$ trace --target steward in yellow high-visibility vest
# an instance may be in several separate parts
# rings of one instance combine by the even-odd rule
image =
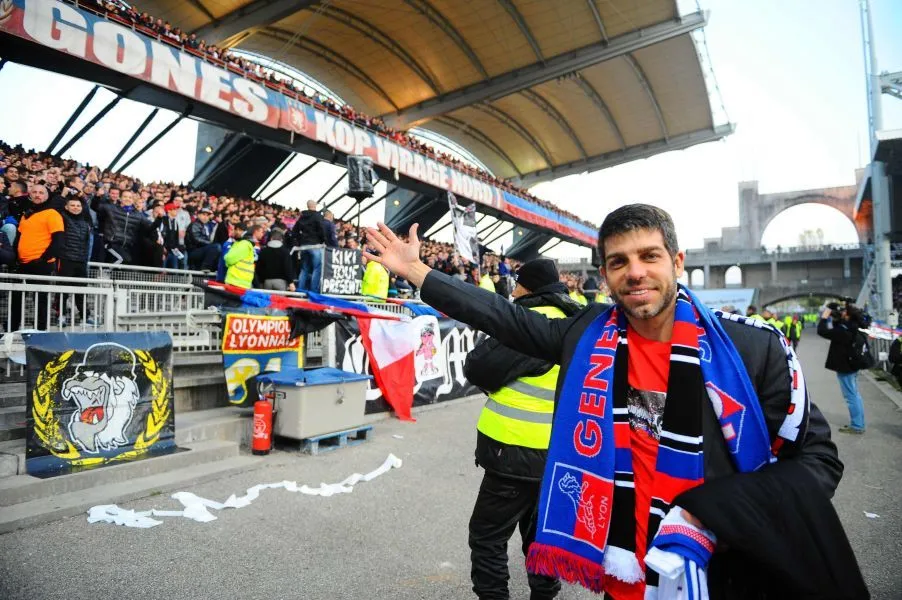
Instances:
[[[746,317],[752,319],[757,319],[763,321],[767,321],[762,315],[758,314],[756,305],[749,305],[746,310]]]
[[[260,225],[253,225],[248,230],[247,234],[241,239],[233,243],[223,258],[226,268],[225,283],[248,289],[252,287],[255,273],[255,264],[257,256],[256,244],[263,236],[264,232]]]
[[[365,296],[372,296],[380,298],[387,298],[388,294],[390,279],[388,271],[379,263],[375,261],[367,261],[362,281],[361,290],[361,294]]]
[[[503,345],[494,339],[486,339],[469,353],[464,368],[465,376],[489,395],[477,424],[476,463],[486,470],[471,518],[469,539],[471,551],[473,588],[478,597],[507,597],[507,571],[499,572],[500,566],[507,563],[507,543],[518,523],[523,539],[523,548],[527,549],[535,534],[534,517],[550,438],[559,368],[556,364],[529,357]],[[521,266],[516,275],[517,284],[512,294],[514,303],[542,314],[551,319],[567,318],[583,308],[568,296],[567,286],[561,282],[554,261],[538,258]],[[533,597],[553,598],[561,587],[556,579],[531,575],[529,581]]]

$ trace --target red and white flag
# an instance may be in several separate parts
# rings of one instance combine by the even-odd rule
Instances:
[[[403,321],[358,317],[357,321],[361,334],[361,340],[370,361],[370,366],[377,384],[384,398],[392,407],[399,419],[413,421],[411,414],[414,393],[415,375],[414,345],[411,341],[415,334],[415,325],[408,321]]]

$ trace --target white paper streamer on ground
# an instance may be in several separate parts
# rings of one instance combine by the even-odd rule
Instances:
[[[403,460],[390,453],[385,461],[376,469],[364,475],[354,473],[341,482],[333,484],[321,483],[316,489],[305,484],[300,486],[294,481],[284,481],[276,483],[259,484],[247,489],[245,494],[239,497],[233,494],[223,503],[200,497],[190,492],[175,492],[171,497],[183,504],[184,510],[158,510],[136,511],[121,508],[116,505],[102,505],[89,508],[88,515],[88,523],[103,522],[137,528],[150,528],[163,523],[150,517],[181,517],[200,522],[208,522],[218,519],[209,509],[218,510],[246,507],[259,497],[261,491],[265,489],[285,489],[286,491],[308,495],[328,497],[340,493],[351,493],[356,483],[370,481],[394,468],[400,468]]]

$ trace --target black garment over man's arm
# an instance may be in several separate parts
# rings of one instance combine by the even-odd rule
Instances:
[[[512,303],[498,294],[469,285],[457,279],[433,270],[426,276],[421,289],[421,299],[438,310],[481,331],[485,332],[506,346],[513,348],[529,356],[556,363],[560,362],[564,334],[575,319],[549,319],[543,315]]]
[[[540,359],[532,358],[505,346],[495,339],[490,337],[479,344],[468,354],[464,367],[464,375],[471,383],[488,392],[493,392],[521,377],[542,374],[552,367],[553,363]]]

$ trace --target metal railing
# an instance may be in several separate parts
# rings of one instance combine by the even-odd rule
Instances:
[[[219,352],[222,344],[221,317],[218,309],[205,307],[204,292],[194,284],[209,279],[210,273],[98,263],[89,263],[89,278],[27,275],[0,272],[0,381],[19,380],[25,377],[23,333],[38,331],[61,332],[128,332],[165,331],[171,333],[174,351],[181,353]],[[344,300],[354,301],[394,314],[413,316],[412,311],[402,305],[379,301],[363,296],[342,296]],[[306,337],[306,357],[324,360],[324,332],[314,332]],[[305,299],[305,293],[267,290],[268,294]]]

